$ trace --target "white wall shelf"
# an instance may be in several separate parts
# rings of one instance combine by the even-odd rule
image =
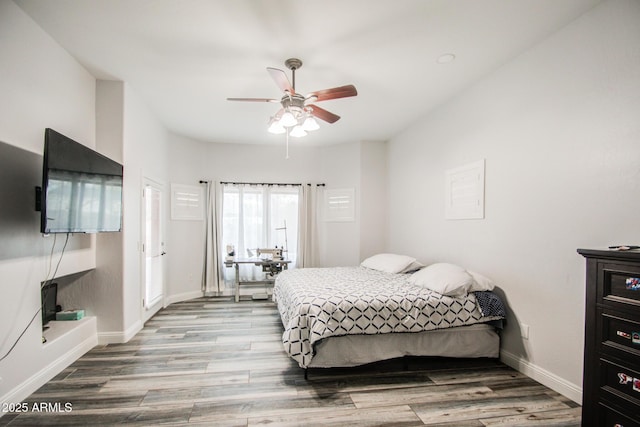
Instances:
[[[93,337],[95,338],[97,344],[97,322],[95,317],[89,316],[79,320],[57,321],[52,321],[48,322],[48,328],[43,333],[43,335],[46,340],[43,344],[44,348],[55,346],[57,341],[71,339],[75,342],[84,341]]]

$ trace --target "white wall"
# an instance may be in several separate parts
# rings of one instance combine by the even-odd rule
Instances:
[[[389,204],[388,185],[388,162],[387,143],[383,141],[368,141],[360,144],[360,175],[359,216],[361,224],[360,229],[359,261],[378,253],[386,251],[388,244],[388,208]]]
[[[95,79],[61,48],[12,2],[3,0],[0,4],[0,95],[0,141],[42,156],[45,128],[50,127],[91,147],[95,147]],[[4,302],[0,315],[0,357],[5,355],[24,329],[25,333],[8,357],[0,362],[0,399],[4,402],[6,398],[24,397],[38,386],[37,382],[28,381],[38,373],[40,381],[47,381],[46,367],[57,358],[65,355],[45,349],[41,341],[42,333],[40,318],[37,314],[40,306],[40,282],[44,280],[48,269],[48,257],[53,241],[52,237],[46,238],[40,237],[38,214],[28,205],[23,215],[34,218],[33,232],[25,232],[23,238],[35,242],[31,254],[17,258],[5,257],[0,261],[0,300]],[[71,246],[77,246],[75,242],[80,242],[80,249],[65,252],[58,274],[63,275],[94,268],[96,263],[94,239],[88,239],[84,236],[71,236]],[[72,347],[81,343],[83,336],[67,343]],[[57,247],[61,248],[63,239],[59,238]],[[58,261],[59,248],[53,258]],[[27,328],[34,315],[36,320]]]
[[[321,171],[326,185],[325,190],[347,188],[355,188],[355,222],[320,222],[319,231],[320,252],[318,258],[319,266],[347,266],[360,264],[360,236],[361,206],[359,202],[361,194],[360,176],[362,167],[360,163],[361,143],[349,143],[323,147],[321,154]]]
[[[123,243],[124,275],[123,279],[124,295],[124,319],[125,341],[134,335],[142,326],[143,321],[160,308],[161,304],[142,312],[142,305],[144,288],[142,282],[141,235],[141,227],[144,222],[141,215],[143,179],[148,178],[163,186],[164,204],[168,203],[168,185],[167,181],[169,165],[168,158],[168,132],[130,86],[125,83],[124,104],[123,155],[125,166],[124,183]],[[164,268],[164,276],[168,275],[166,262]]]
[[[494,279],[503,290],[510,308],[509,323],[503,335],[503,359],[578,401],[581,394],[584,316],[585,263],[575,248],[604,247],[611,244],[630,244],[640,241],[637,213],[640,209],[640,119],[640,1],[612,0],[600,5],[554,35],[525,52],[436,110],[389,143],[390,193],[390,249],[414,255],[427,262],[450,261],[482,273]],[[486,162],[485,220],[444,221],[444,171],[484,158]],[[521,340],[518,322],[530,325],[530,340]],[[450,66],[464,66],[463,57]]]
[[[123,280],[124,259],[122,255],[123,249],[123,233],[102,233],[96,236],[96,262],[95,279],[102,286],[95,286],[95,283],[87,283],[88,288],[84,293],[84,302],[76,307],[87,307],[93,304],[95,313],[99,320],[98,325],[98,335],[119,335],[125,329],[123,315],[123,301],[124,297]],[[124,83],[114,81],[97,81],[96,94],[96,148],[105,155],[114,160],[124,164],[123,151],[124,116],[123,110],[124,100]],[[81,283],[72,284],[69,289],[80,288]]]
[[[174,221],[170,219],[170,201],[169,199],[165,210],[167,219],[166,249],[167,253],[165,257],[168,264],[167,286],[169,302],[179,301],[194,298],[202,295],[201,288],[202,268],[204,256],[204,221]],[[187,185],[199,185],[199,181],[205,179],[213,179],[206,173],[208,161],[205,155],[208,144],[169,133],[168,156],[171,160],[167,185],[170,187],[171,183]]]

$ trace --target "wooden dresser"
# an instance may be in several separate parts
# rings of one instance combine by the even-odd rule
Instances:
[[[622,251],[578,249],[578,253],[584,256],[587,262],[586,283],[585,342],[584,361],[582,416],[583,426],[624,427],[640,427],[640,251]]]

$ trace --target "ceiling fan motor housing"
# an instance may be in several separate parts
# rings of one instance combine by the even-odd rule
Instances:
[[[305,106],[305,97],[301,95],[296,93],[297,94],[290,95],[288,94],[282,97],[281,101],[282,107],[286,110],[290,110],[288,111],[303,113]]]
[[[303,64],[301,60],[297,58],[290,58],[285,61],[285,66],[291,70],[294,71],[300,68],[301,68],[302,64]]]

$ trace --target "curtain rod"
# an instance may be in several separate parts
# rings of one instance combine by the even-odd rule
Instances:
[[[259,183],[237,182],[222,182],[220,184],[244,185],[264,185],[271,186],[275,185],[288,186],[301,186],[304,184],[292,183]],[[202,184],[206,184],[210,183],[210,181],[204,180],[200,180],[199,183]],[[317,183],[316,186],[320,186],[324,187],[326,185],[323,183]],[[308,187],[309,186],[313,185],[311,183],[307,183]]]
[[[242,185],[256,185],[277,186],[300,186],[303,184],[297,183],[267,183],[263,182],[261,183],[239,182],[220,182],[220,184]]]

